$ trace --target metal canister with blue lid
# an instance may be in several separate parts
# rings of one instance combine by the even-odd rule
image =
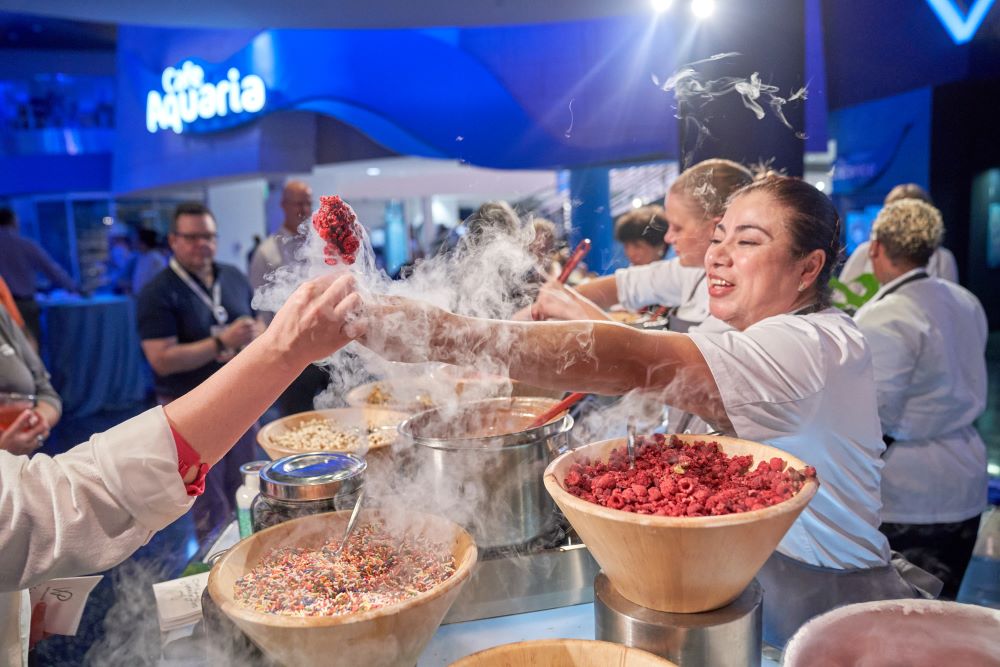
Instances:
[[[309,515],[352,508],[363,486],[366,463],[363,459],[352,454],[340,452],[310,452],[285,457],[271,462],[260,471],[260,493],[254,500],[251,509],[254,533],[290,519]]]

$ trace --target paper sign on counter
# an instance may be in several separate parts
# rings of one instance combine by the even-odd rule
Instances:
[[[161,631],[166,632],[190,624],[196,623],[202,616],[201,600],[202,594],[207,585],[209,573],[207,572],[173,580],[154,584],[153,589],[156,600],[159,622]]]
[[[85,605],[93,588],[103,579],[102,575],[54,579],[29,588],[30,603],[32,607],[43,601],[46,605],[44,621],[44,631],[51,634],[74,636],[77,631]]]

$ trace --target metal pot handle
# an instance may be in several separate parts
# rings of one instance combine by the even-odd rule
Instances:
[[[558,432],[546,439],[549,450],[549,459],[551,460],[575,448],[571,446],[572,440],[572,435],[570,432],[575,422],[572,415],[567,414],[564,423]],[[553,448],[553,445],[561,440],[564,444]]]

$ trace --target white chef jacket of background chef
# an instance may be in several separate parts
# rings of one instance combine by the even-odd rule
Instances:
[[[897,440],[886,451],[882,485],[883,521],[895,523],[946,523],[966,520],[979,514],[986,508],[988,476],[985,445],[972,423],[985,409],[987,389],[985,354],[988,326],[983,308],[975,296],[959,285],[933,277],[910,282],[882,298],[883,293],[915,274],[914,270],[887,284],[854,315],[872,350],[883,432]]]
[[[870,351],[859,329],[850,317],[833,307],[810,315],[781,315],[767,318],[743,330],[717,334],[690,333],[711,370],[737,437],[767,443],[788,452],[816,468],[820,484],[819,490],[778,546],[780,552],[805,563],[838,569],[880,566],[887,563],[889,554],[887,539],[876,529],[880,522],[880,455],[884,449],[876,407],[876,395]]]
[[[680,320],[697,323],[707,331],[724,331],[732,328],[710,315],[706,273],[704,267],[683,267],[678,258],[657,261],[646,265],[618,269],[615,273],[616,286],[619,303],[628,310],[637,311],[649,306],[658,305],[677,307],[675,315]]]
[[[190,508],[194,498],[188,496],[178,471],[177,449],[162,408],[154,408],[54,458],[39,453],[30,458],[0,451],[0,625],[0,665],[21,665],[25,657],[28,621],[27,606],[21,598],[27,598],[27,587],[55,578],[95,573],[120,563]]]
[[[873,267],[869,254],[870,241],[865,241],[859,245],[846,261],[839,275],[839,279],[846,283],[852,282],[862,275],[873,273]],[[945,279],[954,283],[958,283],[958,275],[957,264],[953,254],[946,248],[939,246],[932,255],[928,262],[926,269],[930,275]]]

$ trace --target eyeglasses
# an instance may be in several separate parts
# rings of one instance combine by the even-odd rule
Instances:
[[[213,242],[217,241],[217,233],[185,233],[175,232],[173,235],[184,240],[194,242],[198,241]]]

